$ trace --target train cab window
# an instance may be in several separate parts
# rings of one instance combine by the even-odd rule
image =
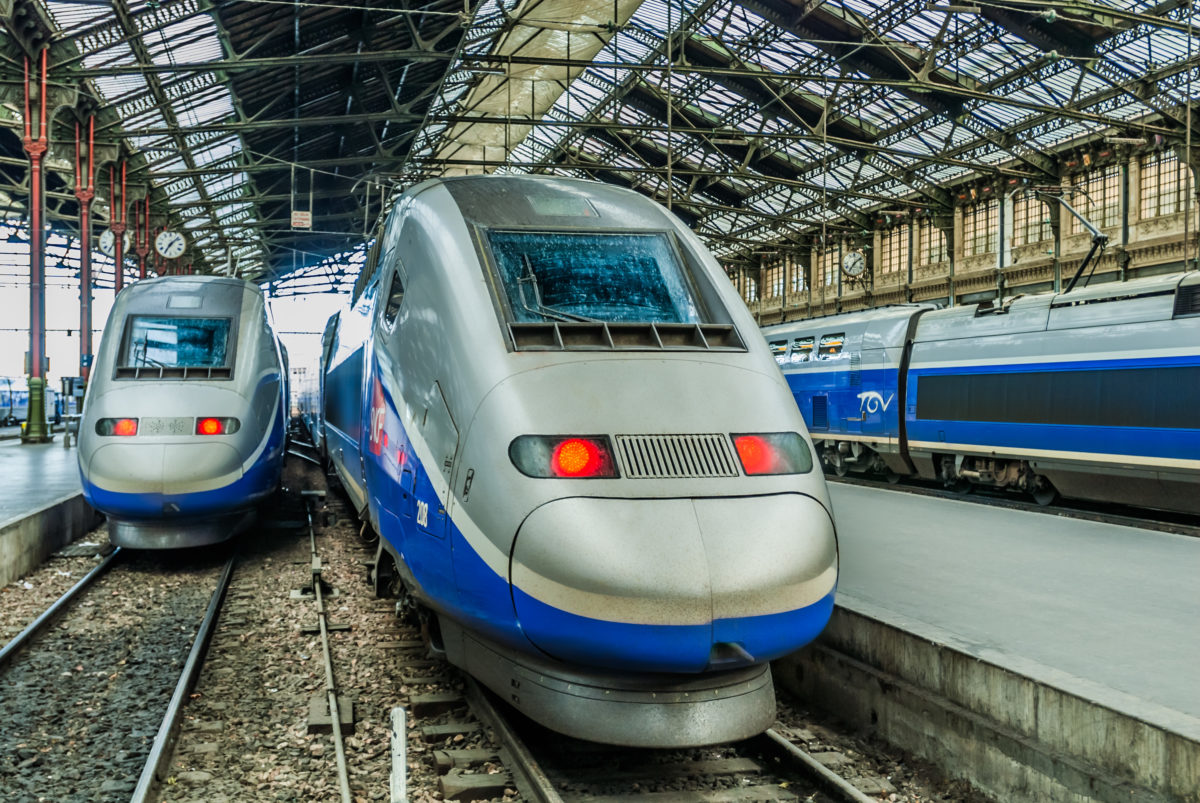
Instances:
[[[791,345],[791,349],[788,357],[788,361],[793,364],[798,363],[808,362],[813,359],[814,339],[813,337],[794,338]]]
[[[842,354],[843,350],[845,337],[844,333],[825,335],[820,340],[817,360],[827,360],[836,359]]]
[[[215,368],[227,366],[232,355],[230,339],[231,320],[227,318],[185,318],[142,316],[132,316],[129,321],[117,368]]]
[[[384,310],[384,319],[385,323],[389,328],[394,326],[404,295],[404,290],[403,281],[398,270],[394,270],[390,282],[389,289]]]
[[[769,344],[771,352],[777,363],[781,365],[785,364],[788,344],[785,339],[780,341],[771,341]]]
[[[598,322],[711,323],[696,290],[696,280],[666,233],[604,233],[504,231],[488,231],[488,239],[506,299],[510,320],[517,322]]]

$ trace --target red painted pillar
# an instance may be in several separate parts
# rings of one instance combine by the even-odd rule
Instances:
[[[81,164],[83,152],[78,124],[76,124],[76,164],[74,193],[79,202],[80,260],[80,294],[81,304],[80,327],[80,376],[86,380],[89,375],[92,356],[91,345],[92,332],[91,253],[91,223],[90,219],[91,205],[95,195],[94,186],[95,161],[94,154],[94,117],[89,117],[86,153],[87,166],[86,179]]]
[[[126,161],[121,161],[121,177],[120,198],[118,203],[115,182],[115,177],[110,168],[110,182],[112,186],[112,196],[110,228],[114,235],[115,280],[114,289],[115,294],[119,294],[123,288],[124,282],[124,235],[127,230],[126,207]]]
[[[149,252],[150,242],[149,207],[150,203],[148,193],[144,203],[144,207],[135,207],[135,236],[134,241],[135,251],[138,257],[139,280],[144,280],[146,276],[146,257]],[[143,208],[144,212],[138,213]]]
[[[24,63],[25,105],[23,146],[30,160],[30,346],[29,398],[26,429],[22,438],[24,442],[43,442],[49,439],[45,424],[44,392],[45,388],[44,363],[45,341],[44,249],[45,245],[44,216],[45,209],[43,160],[48,146],[47,111],[47,50],[43,49],[41,55],[41,71],[37,101],[39,106],[37,132],[33,130],[33,117],[31,113],[32,86],[30,82],[28,57]]]

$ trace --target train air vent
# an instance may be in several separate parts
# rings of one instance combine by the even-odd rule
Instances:
[[[515,350],[638,350],[745,351],[745,345],[733,325],[713,324],[598,322],[526,322],[509,324],[509,330]]]
[[[728,437],[722,434],[693,434],[689,435],[617,435],[615,439],[622,469],[626,477],[637,479],[738,477],[737,463],[732,452]]]
[[[850,367],[849,384],[853,387],[857,387],[861,386],[861,356],[858,354],[852,354],[850,357]]]
[[[813,429],[828,429],[828,420],[827,399],[827,395],[814,395],[812,398],[812,423],[811,425]]]
[[[1200,314],[1200,284],[1179,288],[1176,294],[1173,317],[1179,317]]]
[[[169,366],[124,366],[116,368],[115,379],[182,379],[186,380],[231,379],[233,370],[229,367],[201,367],[191,366],[187,367]]]

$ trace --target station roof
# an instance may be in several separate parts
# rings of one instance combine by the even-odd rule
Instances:
[[[1200,21],[1187,0],[1008,0],[954,5],[926,0],[466,0],[462,2],[147,0],[0,0],[0,15],[13,35],[0,45],[0,126],[19,127],[22,57],[49,41],[52,82],[83,87],[82,98],[99,112],[98,131],[129,149],[134,177],[149,184],[156,208],[169,210],[171,225],[186,231],[204,268],[220,271],[230,259],[261,280],[283,277],[365,241],[388,194],[427,176],[479,171],[564,173],[628,185],[667,203],[725,259],[741,259],[765,244],[795,239],[816,229],[863,230],[880,213],[950,209],[957,188],[971,181],[1040,185],[1059,181],[1061,150],[1106,137],[1166,146],[1183,145],[1200,50],[1191,27]],[[0,192],[19,199],[24,162],[18,137],[0,130]],[[50,180],[51,211],[65,220],[75,214],[67,176]],[[292,209],[312,211],[312,230],[291,227]],[[74,159],[65,141],[56,151],[60,162]]]

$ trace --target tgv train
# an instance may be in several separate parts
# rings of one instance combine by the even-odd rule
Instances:
[[[999,305],[989,303],[938,310],[929,305],[903,305],[766,327],[762,329],[817,443],[823,462],[839,474],[851,471],[920,476],[967,488],[969,484],[1022,489],[1045,505],[1057,495],[1198,513],[1200,504],[1200,274],[1190,273],[1099,285],[1066,293],[1020,296]]]
[[[251,283],[234,278],[189,276],[144,280],[129,286],[118,295],[104,331],[85,399],[78,449],[84,496],[92,506],[109,517],[110,538],[116,545],[148,549],[197,546],[225,540],[250,521],[256,504],[278,488],[284,455],[287,388],[286,357],[274,334],[262,292]]]
[[[28,380],[24,377],[0,377],[0,425],[10,425],[25,419],[27,415],[28,395]]]
[[[0,377],[0,425],[9,425],[25,421],[28,416],[28,402],[29,396],[28,377]],[[45,390],[45,417],[47,421],[59,422],[63,413],[61,400],[58,393],[47,386]]]
[[[325,445],[349,496],[382,536],[374,578],[383,587],[389,576],[432,616],[431,630],[448,657],[530,717],[560,732],[595,741],[638,746],[702,745],[747,737],[770,727],[776,712],[768,661],[811,642],[830,617],[837,574],[836,539],[823,475],[815,469],[803,420],[742,302],[701,242],[665,209],[634,192],[585,181],[544,177],[475,176],[426,181],[399,197],[381,233],[379,261],[354,305],[336,318],[325,357]]]

